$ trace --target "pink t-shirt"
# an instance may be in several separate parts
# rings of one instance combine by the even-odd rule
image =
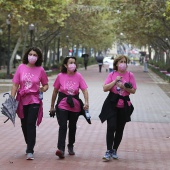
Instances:
[[[48,78],[43,67],[40,66],[36,67],[29,67],[25,64],[20,64],[17,69],[15,73],[12,82],[20,85],[20,90],[22,91],[26,91],[29,93],[26,95],[22,96],[22,104],[25,105],[36,103],[40,103],[39,94],[38,94],[40,87],[41,83],[44,87],[44,85],[48,84]],[[32,92],[37,92],[37,94],[28,94]]]
[[[136,82],[134,76],[132,72],[127,71],[123,74],[120,73],[116,71],[115,71],[111,73],[110,72],[107,78],[106,79],[104,84],[108,84],[115,80],[117,76],[121,76],[122,77],[121,81],[123,84],[127,82],[127,83],[130,82],[135,90],[137,88],[136,86]],[[130,93],[126,91],[123,89],[122,89],[119,91],[117,91],[116,87],[118,86],[114,85],[111,89],[110,91],[116,94],[119,94],[123,96],[127,96],[131,94]],[[124,101],[121,99],[119,99],[117,106],[117,107],[121,108],[124,107]]]
[[[79,93],[79,89],[83,90],[87,89],[87,85],[84,79],[80,73],[76,72],[72,75],[69,75],[65,73],[59,73],[53,85],[56,89],[63,93],[67,95],[77,95]],[[80,112],[80,104],[78,100],[73,98],[74,106],[72,109],[66,101],[67,98],[63,98],[59,104],[58,107],[61,109],[68,110],[74,112]]]

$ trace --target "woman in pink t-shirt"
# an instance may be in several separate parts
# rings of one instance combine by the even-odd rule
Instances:
[[[131,120],[130,117],[134,109],[129,97],[130,94],[134,94],[136,91],[136,82],[134,76],[132,72],[127,71],[127,63],[128,59],[126,56],[122,55],[117,57],[114,60],[113,66],[114,68],[114,72],[111,72],[106,79],[103,88],[104,92],[110,92],[103,105],[102,110],[99,116],[100,119],[102,123],[106,120],[107,120],[107,131],[106,138],[107,150],[103,158],[104,161],[109,161],[111,158],[118,159],[117,152],[117,150],[121,142],[125,125],[126,123],[127,122]]]
[[[61,73],[59,73],[53,85],[54,87],[53,93],[52,96],[50,113],[52,113],[56,108],[56,114],[59,126],[58,143],[57,148],[58,146],[58,150],[56,151],[56,155],[60,158],[64,158],[66,134],[67,134],[67,121],[69,121],[68,128],[69,128],[68,139],[68,152],[70,155],[74,155],[75,153],[73,149],[75,141],[76,127],[77,122],[79,114],[80,113],[82,109],[87,110],[89,109],[87,85],[84,79],[81,74],[77,72],[76,67],[76,58],[74,57],[66,57],[63,62],[61,69]],[[80,102],[79,95],[79,89],[81,89],[82,93],[83,93],[85,102],[84,103]],[[58,98],[56,106],[55,105],[55,101],[57,96],[58,96]]]
[[[35,47],[32,47],[28,49],[24,55],[23,60],[23,64],[20,64],[17,69],[14,75],[13,81],[13,85],[11,90],[11,94],[14,98],[17,94],[16,100],[20,101],[19,102],[17,113],[19,117],[21,120],[21,125],[27,147],[26,152],[27,156],[27,160],[33,160],[34,158],[33,156],[35,143],[36,141],[36,121],[38,126],[41,122],[43,114],[42,105],[42,101],[39,97],[40,92],[46,92],[48,89],[48,78],[45,72],[45,71],[41,65],[43,60],[42,53],[40,49]]]

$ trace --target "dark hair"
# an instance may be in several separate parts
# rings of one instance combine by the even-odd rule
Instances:
[[[28,55],[30,51],[35,51],[37,53],[38,57],[37,62],[36,60],[35,66],[41,66],[43,61],[43,58],[42,53],[40,49],[36,47],[30,47],[25,53],[22,61],[24,65],[25,64],[28,64]]]
[[[69,57],[65,57],[62,64],[61,69],[62,74],[63,73],[67,73],[67,68],[64,66],[67,65],[68,61],[70,58],[75,59],[75,63],[77,68],[76,59],[76,57],[70,56]],[[77,70],[76,68],[74,72],[78,71]]]
[[[127,59],[126,60],[126,65],[128,61],[128,58],[124,55],[120,55],[118,56],[114,59],[113,68],[114,70],[118,70],[117,63],[123,58]]]

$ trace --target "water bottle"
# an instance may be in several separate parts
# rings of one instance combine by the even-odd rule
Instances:
[[[120,87],[117,86],[116,89],[119,93],[121,89],[120,88]],[[116,81],[119,82],[120,82],[120,80]]]
[[[90,119],[91,117],[88,110],[85,110],[85,114],[87,119]]]
[[[119,93],[120,91],[120,87],[116,87],[116,89]]]
[[[43,100],[43,92],[40,91],[39,94],[39,99],[42,100]]]

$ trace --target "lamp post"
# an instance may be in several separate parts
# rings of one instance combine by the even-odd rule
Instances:
[[[152,46],[150,44],[149,46],[149,50],[148,48],[149,54],[149,59],[151,59]]]
[[[57,51],[57,61],[59,64],[60,52],[60,35],[59,33],[58,38]]]
[[[6,23],[8,27],[8,51],[7,64],[7,73],[6,77],[9,78],[10,78],[10,34],[11,24],[10,20],[11,18],[10,14],[9,14],[6,20]]]
[[[29,26],[30,36],[30,47],[32,47],[33,37],[33,32],[35,27],[34,24],[30,24]]]
[[[2,54],[1,49],[2,51],[2,45],[1,41],[2,43],[1,36],[0,38],[0,69],[1,71],[2,58],[1,59]],[[0,36],[4,33],[3,32],[1,28],[0,29]]]
[[[69,36],[68,35],[66,36],[67,42],[67,46],[68,54],[66,55],[69,55]]]

